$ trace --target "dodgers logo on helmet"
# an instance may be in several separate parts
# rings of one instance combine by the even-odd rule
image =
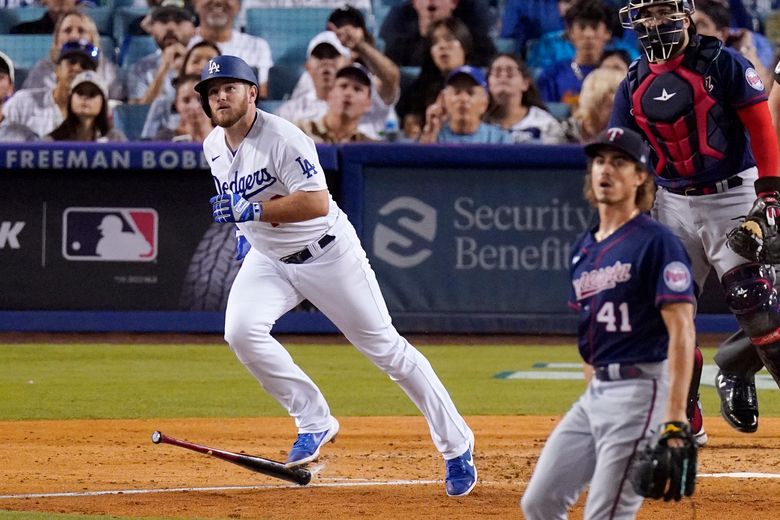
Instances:
[[[674,292],[681,292],[685,291],[690,287],[692,280],[691,274],[687,266],[683,263],[678,261],[674,261],[665,266],[663,273],[664,281],[667,287]]]
[[[158,243],[158,214],[153,208],[102,208],[72,207],[63,211],[63,234],[62,247],[63,257],[72,261],[106,261],[149,262],[157,259]]]
[[[208,68],[208,74],[212,74],[220,72],[220,65],[213,59],[209,61]]]

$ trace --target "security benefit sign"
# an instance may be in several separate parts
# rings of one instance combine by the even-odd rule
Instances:
[[[410,312],[536,313],[567,313],[569,259],[577,237],[593,224],[594,212],[582,198],[583,170],[441,170],[397,168],[365,168],[364,242],[391,311]]]

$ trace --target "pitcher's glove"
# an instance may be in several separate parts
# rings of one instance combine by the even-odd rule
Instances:
[[[755,182],[755,187],[758,197],[743,222],[727,233],[727,242],[730,248],[742,257],[752,261],[767,264],[780,264],[780,236],[778,236],[778,219],[780,219],[780,177],[762,177]]]
[[[693,494],[695,485],[697,453],[696,445],[688,424],[683,422],[667,422],[661,424],[657,440],[651,440],[643,451],[639,453],[631,471],[631,484],[638,495],[648,498],[680,501],[683,496],[689,496]],[[669,447],[667,444],[670,439],[681,439],[685,444],[681,447]]]

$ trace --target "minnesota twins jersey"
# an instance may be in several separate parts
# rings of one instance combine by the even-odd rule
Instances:
[[[680,241],[667,228],[643,214],[632,219],[603,241],[597,243],[594,237],[595,228],[581,237],[573,250],[570,270],[572,283],[570,305],[579,312],[579,351],[585,362],[597,366],[613,363],[651,363],[666,360],[668,347],[668,334],[660,312],[664,304],[678,302],[694,302],[692,277],[689,258]]]
[[[617,91],[609,126],[624,126],[642,132],[653,148],[658,185],[671,188],[680,188],[723,180],[756,165],[750,146],[749,137],[737,113],[739,109],[767,99],[763,84],[755,69],[742,55],[724,46],[716,38],[694,36],[683,54],[662,64],[650,63],[644,55],[632,63],[628,74]]]
[[[216,126],[203,142],[203,149],[210,167],[217,192],[221,194],[228,192],[239,194],[249,201],[266,201],[276,197],[282,197],[298,191],[319,191],[327,189],[324,173],[319,161],[314,142],[293,124],[279,117],[257,109],[257,117],[254,124],[234,154],[227,145],[223,128]],[[326,216],[293,223],[247,222],[237,224],[253,248],[267,255],[278,258],[300,250],[323,236],[337,220],[340,210],[330,196],[329,212]]]

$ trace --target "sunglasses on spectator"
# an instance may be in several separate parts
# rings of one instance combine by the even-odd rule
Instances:
[[[96,66],[94,62],[85,56],[75,55],[70,55],[63,58],[67,62],[72,65],[80,65],[83,70],[96,70]]]

